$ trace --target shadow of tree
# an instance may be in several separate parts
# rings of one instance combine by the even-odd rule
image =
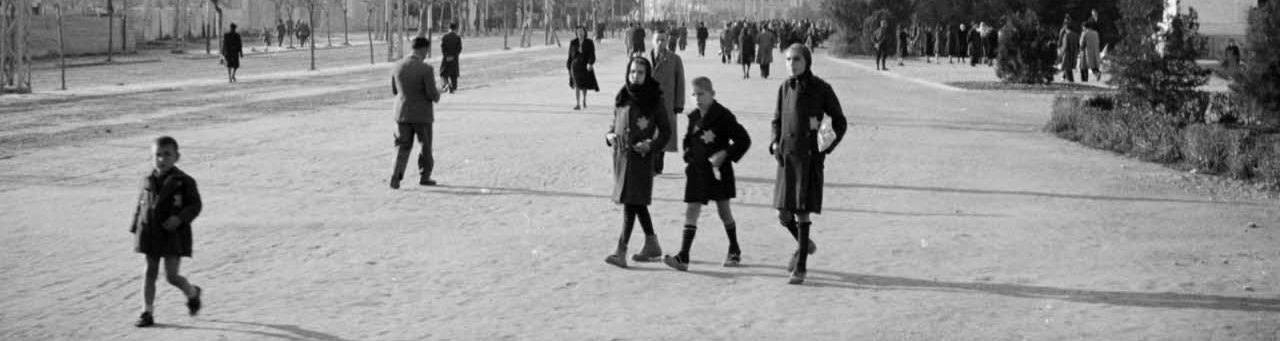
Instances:
[[[302,341],[356,341],[330,334],[312,330],[306,329],[296,325],[280,324],[213,319],[209,319],[205,322],[209,322],[236,325],[248,327],[266,328],[274,331],[267,331],[255,330],[248,328],[230,328],[185,326],[164,324],[157,324],[152,327],[163,328],[218,331],[250,334],[264,337],[287,340]]]
[[[948,292],[974,292],[1021,298],[1050,299],[1073,302],[1122,306],[1157,308],[1204,309],[1256,312],[1280,312],[1280,299],[1241,297],[1195,294],[1104,291],[997,283],[936,281],[911,278],[858,274],[810,268],[804,285],[820,287],[871,290],[910,290]],[[781,282],[790,277],[783,266],[742,263],[741,268],[762,268],[776,270],[776,274],[753,272],[721,272],[704,270],[719,265],[694,261],[701,267],[691,267],[688,273],[725,279],[745,276],[776,277]]]
[[[857,188],[914,191],[938,193],[951,193],[989,195],[1001,195],[1022,196],[1043,197],[1061,199],[1112,201],[1152,202],[1205,204],[1234,205],[1265,207],[1270,206],[1262,203],[1235,201],[1219,201],[1169,198],[1129,197],[1079,194],[1066,194],[1045,192],[998,190],[913,186],[849,183],[833,183],[829,182],[824,184],[824,187],[837,188]],[[773,184],[775,179],[744,177],[738,177],[737,181],[745,183],[756,183]]]
[[[432,192],[471,196],[514,195],[525,195],[555,197],[586,198],[612,200],[610,196],[598,194],[519,188],[447,185],[434,186]],[[894,216],[918,217],[935,216],[964,217],[1004,217],[1004,215],[944,212],[918,212],[870,210],[834,207],[824,207],[823,212],[839,212]],[[733,202],[734,206],[775,210],[772,204]],[[652,201],[683,203],[682,199],[665,198],[655,197]]]

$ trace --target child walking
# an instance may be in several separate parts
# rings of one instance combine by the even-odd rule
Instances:
[[[635,261],[658,261],[662,255],[648,209],[651,200],[656,157],[661,157],[662,147],[666,145],[672,134],[671,123],[668,116],[671,111],[663,104],[660,85],[652,76],[652,64],[644,57],[635,57],[628,63],[626,83],[616,96],[615,115],[614,121],[606,135],[606,144],[613,148],[614,170],[614,186],[612,197],[615,202],[624,205],[624,224],[615,253],[606,257],[605,262],[623,268],[627,267],[625,255],[634,224],[638,218],[645,235],[645,243],[640,253],[633,255]]]
[[[684,139],[684,159],[687,164],[685,172],[687,178],[684,197],[687,207],[681,250],[674,256],[664,256],[664,263],[677,270],[687,271],[690,260],[689,252],[697,229],[697,222],[703,205],[710,201],[715,202],[729,242],[727,255],[722,265],[728,267],[738,266],[741,261],[741,250],[736,237],[736,224],[730,208],[730,199],[736,196],[735,178],[732,163],[738,162],[745,154],[751,144],[749,135],[733,114],[714,99],[715,93],[711,81],[706,77],[699,77],[692,80],[693,89],[692,94],[698,107],[688,114],[689,122]]]
[[[192,236],[191,223],[201,211],[202,204],[195,180],[174,165],[180,158],[179,147],[176,140],[168,136],[162,136],[153,141],[151,150],[154,164],[154,170],[142,179],[140,193],[130,230],[135,236],[135,251],[145,255],[146,265],[144,280],[144,311],[134,326],[145,327],[154,325],[153,305],[160,262],[163,258],[167,282],[183,291],[188,300],[187,305],[190,315],[196,315],[201,307],[201,288],[192,284],[179,273],[181,257],[192,257]]]

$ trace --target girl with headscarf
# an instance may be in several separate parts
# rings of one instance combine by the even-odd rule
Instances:
[[[775,189],[774,206],[779,212],[780,223],[797,239],[798,247],[789,265],[790,284],[801,284],[805,280],[807,256],[816,251],[816,246],[810,239],[811,213],[821,213],[824,162],[827,155],[831,153],[843,138],[847,128],[847,122],[835,93],[830,85],[811,72],[812,56],[810,50],[802,45],[796,44],[786,50],[785,59],[792,76],[779,87],[775,115],[772,124],[772,141],[769,150],[777,162],[777,173]],[[824,115],[830,118],[830,124],[835,136],[829,138],[819,133]]]
[[[566,65],[570,72],[570,87],[574,89],[575,97],[575,111],[586,107],[587,91],[591,90],[600,91],[592,68],[596,60],[594,42],[587,37],[587,31],[585,27],[579,26],[577,30],[578,36],[571,41]]]
[[[625,84],[615,97],[615,117],[605,138],[606,144],[613,148],[614,186],[611,197],[615,202],[624,206],[624,222],[621,235],[614,253],[606,257],[605,262],[623,268],[627,267],[625,255],[635,221],[638,219],[645,234],[645,243],[641,251],[631,258],[636,261],[658,261],[662,255],[648,209],[652,195],[653,179],[655,174],[654,153],[663,153],[662,148],[672,136],[672,125],[668,117],[670,112],[662,102],[662,93],[659,83],[651,76],[652,64],[644,57],[635,57],[628,63]]]

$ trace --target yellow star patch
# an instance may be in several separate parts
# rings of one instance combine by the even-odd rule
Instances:
[[[810,129],[815,131],[819,129],[821,126],[821,119],[818,117],[810,117],[809,122]]]
[[[647,129],[649,126],[650,122],[648,118],[645,117],[641,117],[636,120],[636,125],[641,129]]]
[[[709,130],[705,130],[702,135],[701,138],[705,144],[709,144],[713,143],[716,137],[715,133],[713,131]]]

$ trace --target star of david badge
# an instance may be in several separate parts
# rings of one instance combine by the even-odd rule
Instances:
[[[647,117],[641,117],[636,120],[636,125],[641,129],[646,129],[648,128],[650,123]]]
[[[812,131],[813,130],[818,130],[821,126],[821,119],[817,117],[810,117],[809,121],[809,125]]]
[[[705,130],[702,135],[701,138],[705,144],[709,144],[713,143],[716,137],[714,132],[710,130]]]

